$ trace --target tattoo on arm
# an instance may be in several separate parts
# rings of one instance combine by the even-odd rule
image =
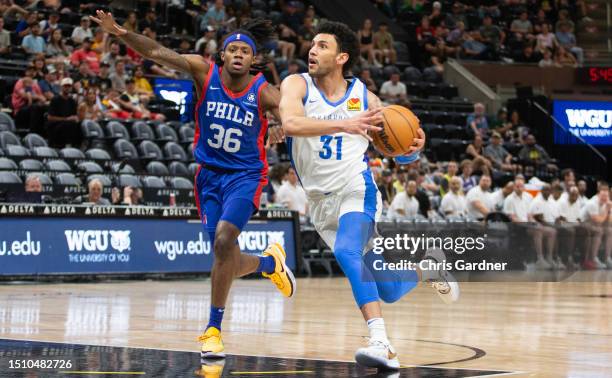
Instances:
[[[186,73],[191,73],[191,67],[188,61],[182,56],[176,52],[163,46],[159,43],[143,35],[132,32],[128,32],[128,33],[119,37],[129,46],[145,58],[150,59],[159,64]]]

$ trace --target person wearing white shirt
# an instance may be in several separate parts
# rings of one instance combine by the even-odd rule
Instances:
[[[587,200],[586,196],[587,188],[587,184],[585,180],[579,180],[577,184],[577,185],[579,192],[578,202],[580,203],[581,208],[585,205]]]
[[[544,255],[544,247],[546,244],[547,255],[552,256],[554,249],[555,235],[550,235],[547,229],[541,227],[533,218],[529,213],[529,209],[532,198],[529,194],[524,191],[525,181],[522,176],[517,176],[514,185],[514,192],[505,198],[503,212],[507,214],[511,219],[513,223],[519,227],[524,228],[528,234],[532,237],[536,253],[536,269],[552,269],[552,265],[545,260]]]
[[[307,203],[307,197],[301,185],[298,185],[298,180],[297,175],[293,167],[289,167],[287,173],[285,174],[283,182],[276,194],[276,201],[284,205],[291,210],[298,211],[302,215],[306,215]]]
[[[547,242],[551,245],[547,250],[546,262],[554,269],[565,269],[565,265],[561,262],[555,254],[556,248],[555,249],[556,243],[557,232],[554,227],[557,221],[558,215],[558,210],[556,201],[553,198],[551,194],[551,186],[548,184],[544,184],[540,193],[532,200],[529,206],[529,213],[534,220],[539,224],[539,227],[542,231]],[[540,261],[539,264],[541,268],[549,268]],[[538,267],[538,261],[535,266]]]
[[[575,256],[576,251],[576,242],[579,240],[583,241],[582,246],[578,252],[584,251],[588,251],[590,247],[589,243],[590,239],[588,226],[581,224],[580,216],[581,214],[581,206],[579,200],[579,191],[577,187],[573,186],[568,189],[568,196],[565,198],[560,198],[557,202],[559,218],[557,227],[560,232],[559,241],[559,246],[566,247],[569,253],[568,262],[573,268],[578,268],[576,261],[582,261],[585,259],[579,255]]]
[[[90,27],[90,21],[88,16],[83,16],[81,19],[80,26],[75,27],[72,32],[71,39],[77,44],[81,44],[84,39],[88,38],[93,39],[93,33]]]
[[[508,181],[503,187],[497,190],[491,194],[491,200],[493,204],[493,208],[492,211],[500,212],[503,211],[504,203],[505,199],[514,192],[514,181]]]
[[[449,186],[450,190],[442,199],[440,207],[441,210],[445,216],[452,216],[461,217],[467,215],[467,202],[465,197],[461,191],[462,184],[462,180],[457,176],[453,176],[450,181]]]
[[[406,217],[415,218],[419,211],[419,204],[416,198],[417,188],[416,181],[410,180],[405,185],[405,191],[397,194],[394,198],[389,208],[389,212],[388,214],[391,219]]]
[[[392,73],[389,81],[384,82],[382,85],[379,93],[382,100],[388,103],[395,104],[400,104],[405,102],[407,98],[407,89],[405,85],[400,80],[400,73]]]
[[[480,178],[478,185],[469,190],[466,197],[467,203],[467,211],[469,216],[475,219],[483,219],[487,216],[489,212],[494,211],[494,202],[492,195],[489,191],[491,184],[491,177],[484,173]]]
[[[612,223],[610,211],[612,204],[609,197],[609,187],[607,183],[600,182],[598,186],[598,194],[586,203],[582,209],[581,218],[589,228],[591,237],[591,248],[587,251],[587,255],[583,264],[583,268],[588,270],[597,269],[612,269],[612,260],[611,256],[612,248]],[[598,253],[604,239],[604,259],[605,263],[598,258]]]

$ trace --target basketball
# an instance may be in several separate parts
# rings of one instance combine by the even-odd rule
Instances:
[[[417,131],[420,127],[420,121],[411,110],[399,105],[391,105],[384,108],[382,113],[384,118],[381,131],[372,133],[373,144],[378,151],[389,157],[394,157],[403,155],[409,152],[409,148],[413,145],[413,139],[418,137]]]

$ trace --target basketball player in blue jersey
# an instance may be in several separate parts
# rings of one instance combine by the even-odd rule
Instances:
[[[380,301],[395,302],[415,287],[419,280],[430,282],[445,302],[458,300],[459,286],[449,273],[442,270],[406,271],[394,278],[383,277],[371,267],[383,257],[367,250],[375,229],[375,223],[381,215],[382,205],[381,197],[368,166],[366,153],[370,139],[368,132],[379,131],[382,118],[380,101],[358,78],[344,79],[360,54],[357,36],[343,23],[327,22],[318,27],[309,52],[308,73],[288,76],[281,85],[281,118],[293,164],[308,197],[311,221],[323,240],[333,249],[336,259],[349,280],[355,300],[367,324],[370,335],[368,346],[357,350],[355,358],[361,365],[386,369],[397,369],[400,365],[395,351],[388,340],[382,316]],[[410,152],[417,153],[424,145],[426,135],[421,130]],[[440,262],[445,259],[443,251],[429,251],[424,258]]]
[[[273,30],[269,21],[255,20],[226,36],[216,63],[208,62],[200,55],[181,55],[144,36],[128,31],[116,23],[110,13],[99,11],[92,19],[107,32],[116,36],[145,58],[190,75],[195,82],[199,100],[195,109],[196,129],[194,144],[194,156],[200,167],[195,179],[196,203],[210,238],[213,243],[214,259],[211,277],[212,294],[210,320],[204,333],[199,339],[202,343],[202,358],[225,357],[221,333],[221,323],[227,298],[233,279],[255,272],[259,272],[271,279],[284,296],[291,297],[295,291],[295,281],[292,273],[285,264],[285,253],[280,243],[274,243],[265,250],[262,257],[241,253],[237,243],[237,238],[253,213],[257,211],[263,187],[267,184],[267,165],[264,142],[268,124],[265,114],[269,112],[280,120],[279,108],[280,92],[266,82],[261,73],[254,76],[249,74],[259,47],[271,37]],[[282,140],[282,132],[279,127],[270,137],[272,143]]]

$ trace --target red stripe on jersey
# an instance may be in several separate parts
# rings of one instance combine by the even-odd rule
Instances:
[[[261,72],[254,76],[247,86],[241,91],[239,92],[233,92],[228,88],[227,88],[223,82],[222,75],[222,67],[220,67],[219,70],[219,76],[221,84],[226,94],[230,97],[234,99],[244,96],[251,88],[262,74]]]
[[[209,70],[205,78],[201,91],[201,95],[196,105],[195,110],[195,132],[194,137],[193,148],[195,151],[200,136],[199,113],[199,109],[206,96],[206,92],[209,85],[210,79],[214,70],[216,66],[215,66],[214,62],[210,62]]]
[[[261,172],[262,179],[255,193],[253,201],[258,209],[259,207],[261,194],[263,189],[268,183],[267,175],[268,171],[268,164],[264,144],[264,140],[268,127],[268,120],[265,116],[265,110],[262,106],[262,101],[261,96],[263,89],[268,86],[268,82],[264,81],[258,89],[257,97],[258,105],[258,113],[260,121],[260,130],[257,141],[259,151],[260,159],[263,165]]]

